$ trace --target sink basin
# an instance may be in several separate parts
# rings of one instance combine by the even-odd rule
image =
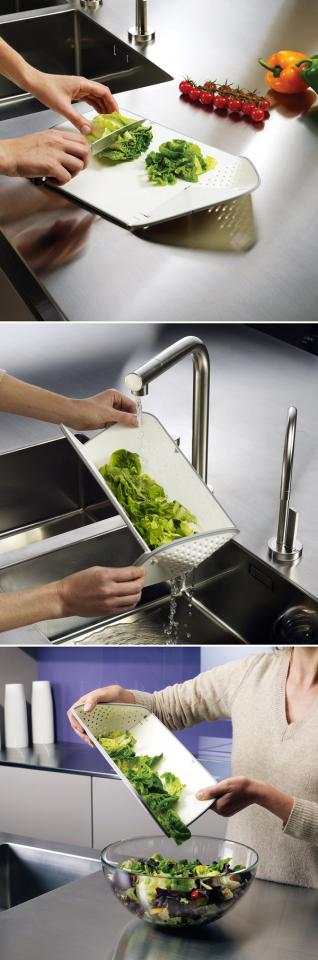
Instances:
[[[10,14],[17,14],[26,12],[30,10],[35,10],[60,6],[62,7],[67,5],[68,0],[1,0],[1,17]]]
[[[41,623],[41,629],[50,640],[57,643],[86,644],[138,644],[180,643],[184,644],[237,643],[263,643],[282,642],[277,626],[285,612],[291,610],[300,613],[298,633],[290,632],[290,642],[310,642],[317,638],[306,634],[306,612],[310,612],[318,623],[318,604],[268,564],[264,563],[233,541],[226,545],[197,568],[194,583],[192,603],[184,592],[177,599],[176,619],[178,623],[177,633],[167,634],[170,604],[170,589],[167,583],[145,588],[139,607],[122,616],[86,619],[75,617]],[[116,517],[108,521],[109,529],[93,535],[89,532],[79,541],[44,553],[28,560],[14,561],[0,570],[0,590],[11,591],[40,585],[94,565],[120,566],[132,564],[139,554],[139,547],[130,531],[120,518]]]
[[[0,843],[0,912],[11,908],[48,892],[73,881],[89,875],[100,869],[100,864],[97,858],[71,854],[22,843],[10,842]]]
[[[153,64],[138,52],[118,39],[86,14],[72,9],[62,10],[54,8],[44,14],[32,12],[28,15],[1,22],[1,36],[5,40],[35,67],[46,72],[82,75],[109,85],[114,93],[171,80],[171,76]],[[5,119],[43,109],[41,104],[5,78],[0,76],[0,118]]]
[[[50,537],[111,517],[116,511],[99,486],[66,439],[62,438],[9,452],[0,455],[0,556],[9,551],[45,540]]]

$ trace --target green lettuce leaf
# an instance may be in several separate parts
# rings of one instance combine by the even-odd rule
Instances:
[[[211,169],[213,169],[217,162],[214,157],[208,156],[204,157],[198,144],[194,144],[190,142],[180,139],[175,139],[161,144],[158,151],[151,151],[146,158],[146,164],[149,180],[158,185],[164,185],[175,184],[179,178],[191,182],[196,183],[201,175]]]
[[[197,519],[187,508],[175,500],[170,501],[167,496],[163,487],[147,474],[143,473],[140,458],[138,454],[122,449],[113,452],[108,463],[100,468],[100,472],[127,513],[136,529],[151,549],[195,533],[197,528]]]
[[[141,154],[147,150],[151,141],[153,136],[151,127],[144,127],[142,121],[140,125],[132,130],[125,131],[118,135],[118,138],[102,151],[96,155],[96,159],[101,162],[122,162],[137,159]],[[131,118],[127,118],[116,112],[110,114],[100,114],[93,118],[91,126],[91,133],[86,139],[91,143],[109,133],[113,133],[124,125],[131,123]]]

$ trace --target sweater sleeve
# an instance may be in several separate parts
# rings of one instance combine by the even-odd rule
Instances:
[[[194,678],[179,684],[175,684],[153,693],[148,693],[140,691],[132,691],[135,697],[136,702],[142,705],[152,712],[171,730],[176,730],[191,726],[204,720],[230,719],[233,700],[239,688],[252,667],[259,659],[259,655],[253,656],[222,665],[200,674]]]
[[[292,837],[310,842],[318,846],[318,803],[310,800],[304,800],[299,798],[295,798],[293,807],[289,817],[286,823],[283,827],[283,832]]]

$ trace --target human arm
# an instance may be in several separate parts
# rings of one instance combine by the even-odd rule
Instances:
[[[108,389],[94,396],[82,399],[71,398],[60,395],[17,379],[6,373],[0,379],[0,411],[29,417],[53,423],[64,423],[74,429],[96,429],[104,427],[113,422],[118,422],[128,426],[137,426],[136,405],[134,400],[114,389]]]
[[[54,619],[72,616],[105,616],[123,612],[136,606],[140,599],[144,578],[143,567],[112,568],[102,567],[93,567],[89,569],[43,586],[7,594],[0,594],[0,631],[8,630],[35,623],[41,620]]]
[[[87,121],[72,105],[72,101],[85,101],[99,113],[109,113],[117,110],[117,104],[108,87],[98,82],[75,76],[49,74],[36,69],[32,66],[0,37],[0,73],[23,89],[31,93],[46,106],[63,115],[83,134],[90,133],[90,126]]]
[[[229,817],[241,811],[252,804],[257,804],[281,820],[284,833],[296,839],[306,840],[318,846],[318,803],[313,801],[295,797],[288,793],[281,791],[275,787],[262,781],[241,776],[227,779],[220,782],[213,787],[205,788],[197,793],[198,799],[205,800],[209,799],[213,800],[213,811],[222,816]]]
[[[153,693],[126,689],[119,685],[107,686],[91,691],[81,698],[80,703],[84,705],[85,712],[89,713],[100,702],[112,702],[117,699],[124,702],[141,704],[156,715],[169,729],[180,729],[205,719],[211,720],[230,716],[230,701],[247,671],[247,663],[256,659],[254,657],[244,661],[246,669],[242,670],[242,662],[238,661],[203,673],[191,680],[165,688],[161,691]],[[85,736],[81,727],[70,712],[68,714],[71,725],[76,733],[84,740]]]

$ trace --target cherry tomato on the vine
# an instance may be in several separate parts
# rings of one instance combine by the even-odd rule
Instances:
[[[265,116],[265,111],[255,106],[252,110],[250,115],[253,122],[261,122],[264,120]]]
[[[205,88],[213,91],[217,89],[217,86],[215,82],[213,81],[206,81],[203,86]]]
[[[201,89],[192,86],[189,91],[188,95],[191,101],[198,101],[200,97],[201,93]]]
[[[185,80],[180,82],[179,86],[179,90],[182,94],[187,95],[188,95],[192,87],[193,86],[191,82]]]
[[[228,107],[231,112],[239,113],[241,110],[242,103],[241,99],[234,97],[229,97],[228,102]]]
[[[223,109],[227,106],[228,102],[228,98],[225,96],[219,94],[215,94],[214,97],[214,106],[218,109]]]
[[[244,115],[249,116],[251,115],[251,111],[255,108],[255,104],[252,102],[247,100],[243,100],[242,103],[241,107],[241,111]]]
[[[200,103],[206,106],[210,106],[213,105],[214,99],[214,95],[212,91],[206,90],[201,90],[199,99]]]
[[[258,101],[257,106],[261,109],[262,109],[266,112],[270,110],[271,104],[269,100],[264,98],[259,98]]]

